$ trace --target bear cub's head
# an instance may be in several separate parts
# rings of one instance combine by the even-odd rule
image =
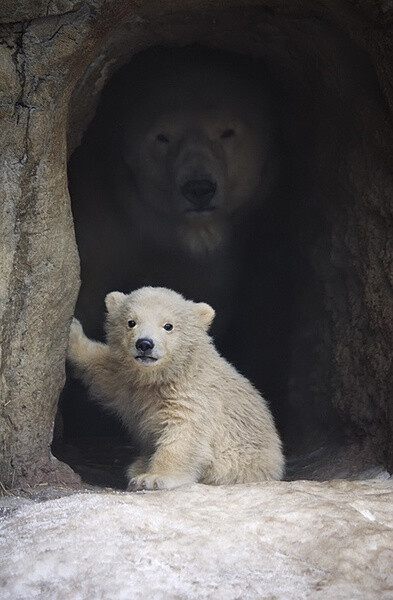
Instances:
[[[182,365],[187,363],[200,345],[211,342],[207,332],[215,314],[214,310],[207,303],[197,303],[187,300],[177,293],[169,289],[157,287],[144,287],[133,292],[128,295],[115,291],[108,294],[105,299],[107,309],[106,330],[108,344],[116,354],[127,361],[129,366],[139,371],[155,371],[169,368],[181,370]]]

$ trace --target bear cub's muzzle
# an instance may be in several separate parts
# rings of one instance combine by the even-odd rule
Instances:
[[[137,361],[143,364],[149,364],[153,363],[157,361],[157,357],[153,356],[152,352],[155,345],[152,339],[148,338],[140,338],[136,341],[135,346],[138,352],[138,354],[134,357]]]

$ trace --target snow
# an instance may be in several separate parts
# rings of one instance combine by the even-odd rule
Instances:
[[[280,482],[218,487],[194,485],[171,491],[138,493],[108,492],[80,493],[38,503],[24,501],[0,520],[0,597],[4,600],[43,598],[51,600],[127,600],[144,597],[151,599],[307,599],[393,599],[393,481],[393,480],[313,482],[309,481]]]

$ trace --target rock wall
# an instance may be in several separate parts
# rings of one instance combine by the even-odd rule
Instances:
[[[300,136],[309,143],[308,165],[299,158],[293,164],[303,185],[298,185],[294,226],[304,261],[299,267],[298,309],[294,329],[291,403],[301,411],[325,412],[333,404],[353,430],[374,442],[375,453],[393,469],[393,432],[391,339],[393,334],[391,164],[391,111],[393,106],[391,26],[393,13],[389,2],[349,1],[230,1],[223,4],[213,0],[141,1],[137,3],[107,0],[41,2],[6,0],[0,6],[1,211],[0,228],[0,333],[1,337],[0,480],[5,485],[71,479],[73,475],[51,457],[50,448],[58,396],[64,382],[64,357],[68,328],[79,288],[79,267],[67,186],[66,161],[94,114],[102,87],[113,72],[140,50],[154,44],[184,44],[196,42],[263,57],[280,80],[291,103],[289,113],[310,126],[293,132],[293,146]],[[337,141],[344,148],[338,157],[334,152]],[[315,321],[310,321],[310,311],[315,308]],[[357,75],[348,83],[348,72]]]

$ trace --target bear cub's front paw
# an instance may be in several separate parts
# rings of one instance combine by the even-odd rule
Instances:
[[[80,343],[85,337],[81,323],[74,317],[71,323],[69,337],[67,355],[68,358],[71,359],[77,354]]]
[[[154,490],[173,489],[192,482],[190,478],[184,476],[152,474],[148,473],[145,473],[132,478],[129,482],[127,489],[131,491],[146,490]]]

